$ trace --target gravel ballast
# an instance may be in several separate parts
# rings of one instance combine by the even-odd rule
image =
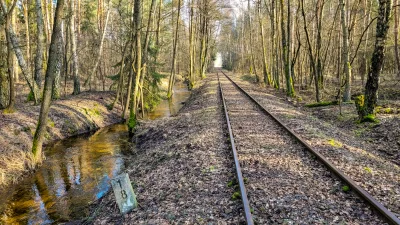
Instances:
[[[364,143],[354,135],[312,115],[308,112],[292,105],[283,99],[273,95],[273,90],[260,87],[241,80],[239,76],[229,73],[228,75],[239,85],[275,116],[279,118],[286,125],[321,153],[339,169],[352,179],[397,216],[400,217],[400,167],[388,159],[376,154],[374,149]]]
[[[260,224],[274,224],[291,223],[310,224],[314,223],[329,224],[384,224],[380,217],[371,210],[360,198],[350,191],[343,191],[344,184],[308,153],[301,144],[293,138],[271,118],[267,116],[226,78],[221,76],[221,80],[227,105],[244,177],[247,181],[246,185],[249,199],[255,221]]]

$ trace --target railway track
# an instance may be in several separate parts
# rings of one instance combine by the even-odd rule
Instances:
[[[273,223],[302,224],[320,223],[335,224],[341,223],[352,224],[400,224],[400,220],[373,197],[340,171],[330,162],[271,114],[223,72],[218,77],[221,97],[223,102],[237,174],[238,188],[241,195],[245,217],[248,224],[269,224]]]

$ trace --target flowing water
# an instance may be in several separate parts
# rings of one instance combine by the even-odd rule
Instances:
[[[124,170],[123,153],[129,151],[130,145],[126,126],[120,124],[110,126],[89,134],[85,134],[59,141],[45,148],[46,159],[41,167],[31,175],[27,177],[17,185],[11,187],[3,193],[0,193],[0,224],[49,224],[82,219],[88,215],[88,205],[106,194],[110,189],[110,180]],[[147,115],[148,119],[152,119],[171,116],[179,111],[183,102],[187,100],[190,94],[184,85],[178,83],[174,89],[174,95],[171,101],[162,101],[155,111]]]
[[[169,100],[165,100],[161,101],[159,105],[157,105],[157,109],[152,112],[146,113],[145,118],[152,120],[159,118],[166,117],[168,117],[175,114],[179,111],[182,106],[182,102],[183,103],[187,100],[190,95],[191,92],[187,90],[187,85],[181,82],[179,82],[174,85],[173,90],[173,95],[171,99]]]

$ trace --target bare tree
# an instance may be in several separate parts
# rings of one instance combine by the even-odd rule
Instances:
[[[32,151],[35,161],[35,163],[40,163],[42,160],[42,147],[44,136],[46,129],[48,119],[48,115],[51,103],[52,97],[52,89],[54,80],[56,75],[60,69],[60,63],[62,56],[63,43],[62,40],[62,30],[61,26],[64,12],[64,0],[57,0],[57,4],[56,8],[55,19],[50,47],[48,61],[48,66],[46,71],[44,87],[43,98],[40,111],[38,123],[33,140]]]

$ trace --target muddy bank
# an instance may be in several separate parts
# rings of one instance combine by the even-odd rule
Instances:
[[[45,135],[45,144],[100,128],[120,121],[121,110],[120,106],[116,106],[113,111],[109,111],[106,106],[112,102],[115,95],[111,92],[85,92],[77,96],[72,96],[65,99],[53,102],[50,110],[47,131]],[[30,152],[33,137],[36,127],[40,109],[40,106],[29,106],[27,105],[18,107],[16,112],[11,114],[6,114],[0,111],[0,189],[8,184],[18,181],[22,174],[31,168],[31,156]]]
[[[240,201],[231,199],[236,189],[227,186],[235,177],[234,166],[232,160],[231,152],[225,130],[225,124],[219,97],[217,76],[210,75],[198,89],[194,90],[190,98],[176,116],[150,122],[142,123],[133,139],[137,146],[132,149],[132,155],[127,159],[126,172],[128,172],[138,199],[139,207],[132,212],[124,216],[120,215],[113,195],[110,193],[92,206],[92,216],[83,221],[96,224],[113,224],[118,223],[131,224],[238,224],[243,220]]]

